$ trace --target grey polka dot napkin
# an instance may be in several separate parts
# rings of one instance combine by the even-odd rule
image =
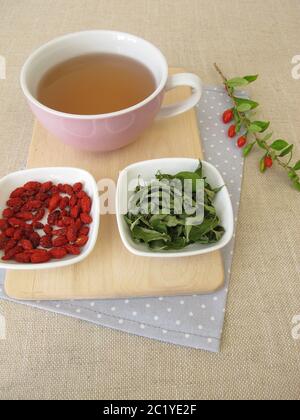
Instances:
[[[234,246],[234,238],[229,245],[223,250],[226,276],[225,288],[211,295],[199,296],[145,298],[141,299],[87,301],[74,301],[18,302],[23,304],[77,318],[103,326],[146,337],[174,344],[216,352],[220,351],[220,346]],[[243,159],[241,153],[235,146],[235,141],[230,141],[226,135],[227,129],[221,121],[221,116],[224,110],[230,107],[230,101],[221,87],[206,87],[200,103],[197,108],[200,127],[206,159],[215,165],[222,174],[231,195],[235,216],[237,217],[239,204],[243,170]],[[0,270],[0,298],[10,300],[5,294],[3,286],[5,272]]]

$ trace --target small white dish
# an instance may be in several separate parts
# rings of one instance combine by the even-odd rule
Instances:
[[[203,168],[203,173],[212,187],[216,188],[225,185],[215,198],[214,204],[217,213],[226,232],[218,243],[205,245],[199,244],[193,244],[179,251],[163,251],[157,252],[149,250],[146,244],[141,243],[137,243],[133,240],[128,226],[124,218],[128,201],[133,193],[132,191],[133,187],[138,185],[138,178],[147,183],[154,179],[157,172],[161,171],[162,173],[175,174],[182,171],[195,171],[199,164],[199,160],[186,158],[167,158],[163,159],[150,160],[136,163],[127,167],[120,173],[117,186],[116,207],[117,220],[120,236],[125,247],[132,253],[137,256],[166,258],[171,257],[184,257],[204,254],[218,250],[226,246],[232,238],[234,227],[234,218],[232,205],[228,190],[222,177],[218,170],[211,164],[202,160]]]
[[[52,260],[46,263],[36,264],[24,264],[12,261],[3,261],[1,258],[4,254],[0,249],[0,269],[1,268],[16,270],[36,270],[57,268],[75,264],[85,259],[92,251],[96,243],[98,235],[100,220],[100,205],[97,184],[92,175],[88,172],[82,169],[66,167],[49,167],[47,168],[39,168],[23,170],[9,174],[0,180],[0,219],[2,214],[3,209],[7,207],[6,204],[10,194],[13,190],[31,180],[41,182],[51,181],[56,184],[62,183],[73,184],[77,182],[82,182],[85,191],[92,198],[92,205],[91,214],[93,221],[90,226],[89,240],[85,246],[81,249],[81,254],[77,256],[68,255],[61,260]]]

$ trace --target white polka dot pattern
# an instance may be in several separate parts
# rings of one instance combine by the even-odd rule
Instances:
[[[97,324],[148,337],[172,343],[215,352],[219,350],[224,318],[230,273],[230,269],[233,256],[234,240],[223,250],[225,263],[226,283],[224,289],[212,295],[206,296],[164,297],[107,301],[75,301],[53,302],[30,302],[26,304],[80,318]],[[227,138],[227,129],[221,121],[222,112],[229,107],[230,103],[222,88],[216,87],[206,87],[202,99],[197,109],[206,159],[214,164],[222,174],[231,194],[236,220],[239,205],[243,168],[243,160],[240,152],[235,145],[235,141]],[[0,274],[0,298],[8,299],[3,288],[4,274],[3,270]]]

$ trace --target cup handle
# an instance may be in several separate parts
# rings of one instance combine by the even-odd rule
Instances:
[[[202,95],[202,82],[200,78],[196,75],[191,73],[181,73],[169,76],[166,86],[166,92],[180,86],[188,86],[192,88],[192,95],[187,99],[183,101],[170,105],[163,106],[160,111],[156,118],[159,120],[175,116],[187,111],[195,106],[199,101]]]

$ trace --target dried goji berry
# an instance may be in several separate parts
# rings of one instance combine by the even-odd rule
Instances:
[[[28,212],[18,212],[15,216],[20,219],[28,221],[33,219],[34,215],[33,217],[32,213]]]
[[[27,190],[24,189],[26,188],[21,187],[17,188],[10,194],[10,198],[12,198],[21,197],[23,193]]]
[[[28,200],[27,206],[28,210],[33,210],[40,209],[42,205],[42,202],[39,200],[30,200],[29,202]]]
[[[81,220],[84,224],[88,224],[92,223],[93,220],[91,216],[87,213],[81,213],[80,218]]]
[[[53,244],[52,243],[52,237],[49,235],[45,235],[40,238],[40,246],[44,248],[52,248]]]
[[[66,235],[69,242],[75,242],[77,238],[77,230],[75,226],[69,226],[67,230],[67,235]]]
[[[61,213],[59,210],[58,210],[51,212],[48,216],[47,221],[49,225],[55,225],[58,221],[60,219]]]
[[[8,220],[0,219],[0,229],[2,230],[6,230],[9,226],[8,222],[6,221]]]
[[[64,189],[64,184],[60,183],[57,185],[57,187],[60,192],[65,192]]]
[[[47,192],[52,188],[53,184],[51,181],[46,181],[48,182],[43,183],[40,188],[40,192],[42,193],[46,193]]]
[[[82,209],[84,213],[89,213],[91,210],[91,199],[87,196],[86,196],[82,198],[80,202],[81,206]]]
[[[18,246],[16,246],[8,250],[2,258],[4,261],[12,259],[15,255],[22,252],[23,251],[22,247]]]
[[[43,219],[45,215],[45,210],[44,208],[40,208],[36,213],[34,216],[34,222],[37,222]]]
[[[5,235],[0,235],[0,250],[6,249],[5,248],[6,244],[8,243],[9,239],[4,236]]]
[[[6,229],[5,232],[4,231],[6,237],[13,238],[16,231],[13,227],[10,227]],[[18,230],[20,230],[19,228]]]
[[[73,191],[76,193],[78,193],[82,190],[83,186],[81,182],[77,182],[79,183],[75,183],[73,186]]]
[[[51,259],[51,254],[48,252],[44,250],[39,250],[39,252],[32,253],[31,256],[31,262],[34,264],[42,263],[47,262]]]
[[[74,224],[74,220],[70,217],[66,217],[68,216],[62,218],[62,222],[64,226],[68,226]]]
[[[56,247],[61,247],[67,244],[68,242],[68,240],[66,236],[60,236],[56,238],[53,241],[53,246]]]
[[[14,256],[14,260],[17,262],[24,263],[29,263],[31,262],[31,258],[30,254],[29,254],[22,252],[23,253],[19,253]]]
[[[49,198],[49,195],[45,193],[41,192],[40,192],[35,195],[35,199],[43,202]]]
[[[33,223],[33,227],[35,230],[39,230],[44,229],[44,224],[38,221],[34,221]]]
[[[77,246],[68,244],[68,245],[65,246],[65,248],[69,254],[74,255],[79,255],[81,252],[80,248]]]
[[[26,223],[24,221],[14,217],[9,219],[8,218],[8,222],[11,226],[16,227],[25,227]]]
[[[59,193],[57,193],[53,195],[50,200],[48,207],[49,211],[51,212],[57,208],[61,199],[61,197]]]
[[[78,231],[82,228],[83,224],[80,218],[79,218],[77,219],[76,220],[75,225]]]
[[[39,246],[40,242],[40,235],[36,232],[35,232],[31,234],[29,238],[34,248],[37,248]]]
[[[27,182],[24,186],[25,189],[28,190],[37,190],[41,188],[41,183],[34,181],[29,181],[31,182]]]
[[[59,208],[62,210],[63,210],[67,209],[65,208],[68,207],[69,203],[69,197],[66,196],[62,198],[59,204]]]
[[[19,243],[21,247],[25,250],[29,250],[33,249],[33,246],[30,240],[28,240],[24,239],[19,242],[21,243]]]
[[[76,205],[78,200],[76,196],[77,195],[72,195],[70,198],[69,205],[71,208],[75,206]]]
[[[87,236],[83,235],[79,236],[75,242],[76,245],[80,247],[82,247],[87,243],[89,238]]]
[[[81,190],[83,191],[81,191],[78,193],[76,193],[76,195],[78,199],[81,199],[88,196],[87,195],[85,192],[86,191]]]
[[[70,216],[75,219],[78,217],[80,211],[80,207],[77,205],[73,207],[72,207],[70,211]]]
[[[23,200],[21,198],[17,197],[16,198],[12,198],[8,200],[6,204],[7,204],[8,207],[12,207],[13,208],[23,205]]]
[[[67,254],[67,250],[65,248],[61,247],[56,247],[58,248],[54,248],[49,251],[52,257],[56,259],[60,259],[64,258]]]
[[[81,228],[79,232],[79,236],[81,235],[88,236],[89,232],[90,232],[90,228],[87,226],[85,226]]]
[[[67,229],[65,228],[60,228],[62,229],[53,230],[52,233],[53,236],[65,236],[67,232]]]
[[[8,219],[9,218],[14,216],[14,211],[10,208],[6,208],[5,210],[4,208],[2,215],[3,217]]]
[[[14,239],[10,239],[7,243],[5,247],[5,253],[7,253],[10,249],[14,248],[17,244],[17,243]]]
[[[17,241],[21,240],[24,236],[24,230],[22,229],[17,229],[14,231],[13,238],[13,239]]]
[[[70,196],[73,195],[73,190],[72,186],[68,184],[64,184],[63,188],[64,192]]]
[[[31,224],[26,224],[26,222],[24,226],[23,226],[25,230],[25,232],[30,233],[34,232],[33,231],[33,225]]]
[[[57,186],[53,185],[50,190],[50,193],[52,196],[59,193],[59,188]]]

